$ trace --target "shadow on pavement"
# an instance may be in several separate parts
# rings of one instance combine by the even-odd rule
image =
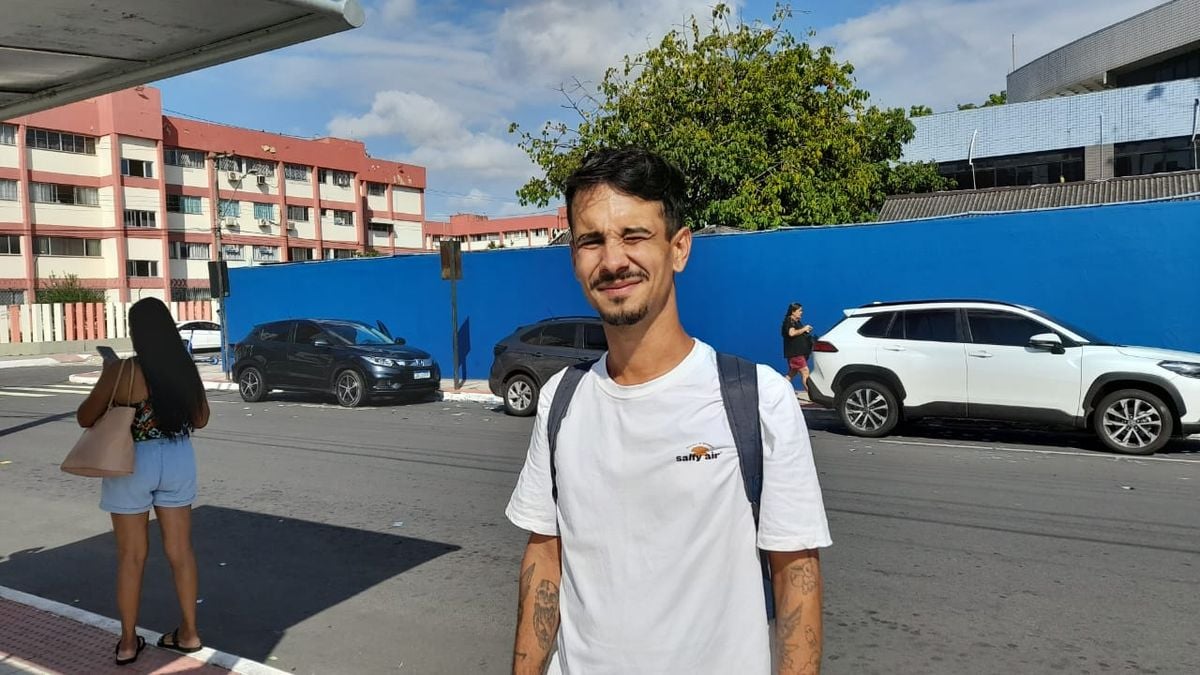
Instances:
[[[0,437],[9,435],[61,420],[74,417],[76,413],[74,410],[47,416],[13,426],[0,429]]]
[[[212,506],[201,506],[193,510],[193,535],[200,575],[199,625],[205,643],[212,648],[264,662],[289,628],[393,577],[460,548],[455,545]],[[61,547],[21,551],[0,562],[0,584],[110,617],[116,617],[114,593],[115,547],[110,532]],[[167,633],[178,624],[178,609],[168,565],[162,553],[158,527],[152,522],[139,626]]]

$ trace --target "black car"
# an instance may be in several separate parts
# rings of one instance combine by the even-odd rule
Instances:
[[[595,317],[562,317],[548,319],[532,325],[519,328],[495,346],[489,384],[492,393],[502,398],[507,412],[519,416],[529,416],[536,412],[539,393],[543,384],[558,371],[577,363],[598,358],[608,349],[601,321]]]
[[[440,383],[440,369],[430,354],[422,350],[406,346],[403,338],[393,338],[382,323],[374,327],[357,321],[293,319],[254,326],[246,339],[236,344],[233,370],[243,401],[259,402],[272,390],[321,392],[332,393],[341,405],[354,408],[370,398],[390,396],[426,397],[438,390]]]

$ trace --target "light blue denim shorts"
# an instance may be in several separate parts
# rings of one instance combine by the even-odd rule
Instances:
[[[197,495],[197,475],[194,451],[190,437],[183,436],[173,439],[154,439],[135,443],[135,463],[133,475],[102,478],[100,509],[117,514],[136,514],[148,512],[152,506],[169,507],[191,506]]]

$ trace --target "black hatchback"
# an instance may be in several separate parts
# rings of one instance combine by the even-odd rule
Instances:
[[[359,321],[294,319],[257,325],[251,330],[247,338],[236,344],[233,372],[237,380],[241,397],[248,402],[262,401],[271,390],[318,392],[331,393],[342,406],[354,407],[372,398],[403,396],[428,397],[440,388],[440,373],[438,365],[428,352],[405,345],[404,338],[393,338],[382,322],[373,327]]]
[[[519,416],[529,416],[536,412],[540,389],[549,378],[562,369],[580,362],[599,358],[608,348],[601,321],[595,317],[562,317],[544,320],[536,324],[520,327],[494,347],[494,359],[489,378],[489,386],[492,393],[502,398],[507,413]]]

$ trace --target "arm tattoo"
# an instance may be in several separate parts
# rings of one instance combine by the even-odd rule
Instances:
[[[793,641],[796,628],[800,626],[803,607],[803,602],[795,607],[794,611],[784,617],[779,617],[778,636],[779,642],[780,664],[781,669],[790,672],[794,670],[798,650],[800,645]]]
[[[816,566],[813,560],[809,559],[792,565],[788,569],[788,576],[790,584],[805,594],[810,594],[815,592],[818,586],[816,570]]]
[[[557,585],[548,580],[542,580],[537,589],[534,610],[534,625],[537,638],[540,647],[546,650],[550,649],[559,620],[559,590]]]

